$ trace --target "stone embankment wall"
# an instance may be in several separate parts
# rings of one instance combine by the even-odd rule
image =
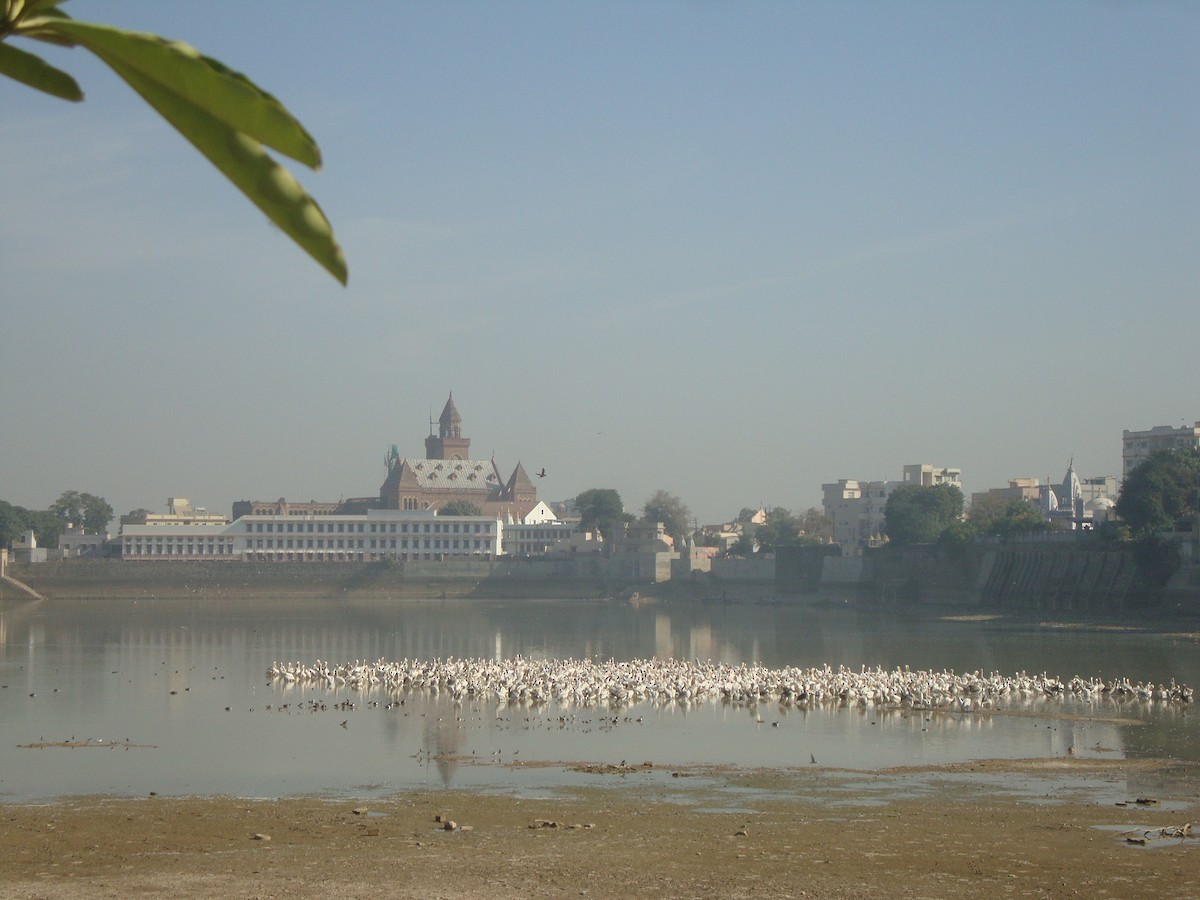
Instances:
[[[1067,544],[1017,541],[1000,545],[974,545],[951,552],[933,547],[886,548],[868,555],[863,581],[859,586],[859,599],[882,604],[974,605],[985,609],[1098,613],[1113,612],[1159,601],[1159,592],[1148,585],[1145,573],[1140,573],[1133,552],[1096,541]]]
[[[1099,546],[1060,546],[1031,544],[1024,546],[1011,546],[994,551],[994,561],[981,586],[980,603],[985,606],[1006,609],[1100,612],[1113,611],[1149,602],[1154,598],[1139,575],[1137,564],[1131,551]]]
[[[800,548],[781,553],[777,563],[778,591],[781,595],[815,593],[876,605],[976,606],[988,610],[1056,611],[1102,613],[1167,603],[1200,609],[1200,589],[1194,589],[1189,578],[1173,577],[1167,592],[1153,584],[1151,575],[1139,568],[1133,549],[1085,538],[1069,542],[1031,541],[973,545],[952,549],[933,546],[880,548],[861,557],[827,557],[821,560],[821,575],[815,585],[811,577],[812,559],[802,560]]]
[[[651,585],[670,575],[670,561],[651,554],[624,554],[608,558],[596,555],[489,560],[460,560],[381,563],[300,563],[232,561],[165,561],[67,560],[11,567],[14,575],[48,597],[83,598],[191,597],[200,598],[335,598],[348,595],[394,599],[456,597],[609,597],[628,587]]]

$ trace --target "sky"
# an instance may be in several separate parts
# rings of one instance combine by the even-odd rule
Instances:
[[[235,499],[332,500],[378,493],[388,447],[414,458],[451,391],[475,457],[547,472],[538,497],[553,502],[592,488],[615,488],[634,512],[659,488],[680,496],[702,524],[731,520],[744,506],[817,507],[823,482],[898,479],[909,462],[960,467],[967,494],[1028,476],[1060,482],[1072,458],[1080,476],[1120,475],[1121,431],[1200,421],[1200,4],[1189,2],[869,2],[339,3],[280,0],[186,4],[141,0],[72,0],[72,16],[185,40],[277,95],[319,141],[325,164],[317,173],[284,161],[326,211],[350,263],[345,289],[294,245],[111,72],[84,51],[18,41],[74,75],[88,96],[74,105],[0,78],[0,500],[42,510],[68,488],[104,496],[119,514],[179,496],[226,515]]]

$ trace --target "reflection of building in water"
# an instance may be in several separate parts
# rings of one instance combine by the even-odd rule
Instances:
[[[711,626],[707,623],[693,624],[689,630],[689,657],[704,662],[715,659],[716,654],[714,653],[715,643],[712,633]]]
[[[654,624],[655,632],[655,655],[659,658],[671,658],[675,655],[672,638],[670,616],[666,613],[660,612],[655,614]]]
[[[456,716],[451,715],[452,710],[446,710],[446,716],[440,716],[435,719],[428,718],[425,726],[424,745],[425,752],[433,758],[444,785],[449,785],[457,769],[464,733]]]

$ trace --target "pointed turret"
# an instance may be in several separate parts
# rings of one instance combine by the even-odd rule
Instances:
[[[451,392],[439,419],[439,433],[436,437],[432,434],[426,438],[426,458],[443,460],[454,459],[464,460],[469,458],[470,439],[462,437],[462,419],[455,406]]]
[[[451,392],[439,419],[439,437],[444,438],[461,438],[462,419],[455,406]]]
[[[504,494],[509,501],[523,501],[536,500],[536,491],[521,462],[518,462],[505,487]]]

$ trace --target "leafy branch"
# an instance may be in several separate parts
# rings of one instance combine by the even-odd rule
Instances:
[[[343,253],[322,210],[290,173],[267,153],[264,146],[316,170],[321,164],[320,150],[312,137],[278,100],[245,77],[184,43],[149,34],[74,20],[59,8],[67,0],[0,0],[0,74],[59,98],[79,102],[84,95],[74,78],[36,55],[10,45],[6,39],[15,36],[68,47],[83,46],[110,67],[293,240],[342,284],[347,282],[348,272]]]

